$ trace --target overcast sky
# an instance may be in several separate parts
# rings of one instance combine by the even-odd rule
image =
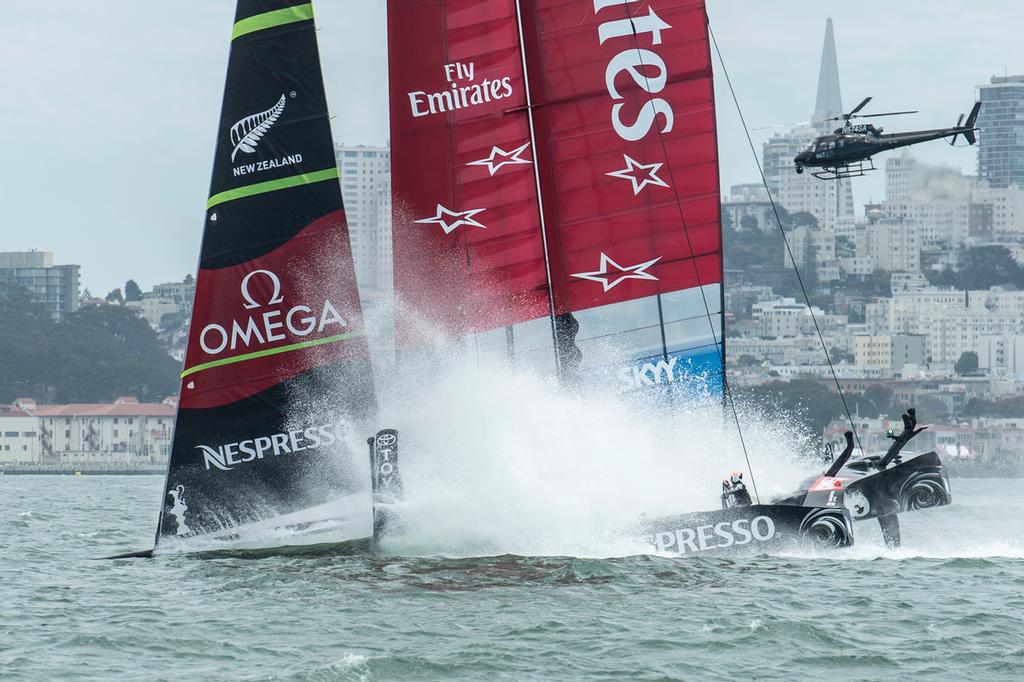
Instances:
[[[3,0],[4,18],[0,25],[0,128],[4,151],[0,166],[0,251],[35,248],[54,252],[57,262],[82,264],[82,285],[100,295],[134,277],[145,291],[156,283],[178,279],[195,270],[234,9],[233,0],[92,0],[35,0],[26,3]],[[970,108],[976,86],[995,74],[1024,72],[1024,41],[1020,41],[1024,4],[1019,0],[912,0],[839,3],[816,0],[708,0],[709,16],[750,128],[808,120],[812,114],[825,20],[834,19],[844,107],[872,94],[876,110],[920,109],[920,114],[885,120],[887,130],[948,126]],[[381,144],[388,138],[385,0],[319,0],[316,5],[326,86],[337,142]],[[716,61],[722,187],[759,178],[737,115]],[[915,148],[921,158],[975,172],[976,152],[935,142]],[[882,171],[854,183],[857,204],[883,197]],[[754,132],[756,148],[775,131]]]

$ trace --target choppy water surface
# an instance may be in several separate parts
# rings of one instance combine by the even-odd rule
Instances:
[[[801,679],[1020,679],[1024,664],[1024,512],[1017,482],[954,479],[955,506],[904,516],[904,550],[885,551],[874,528],[859,525],[859,546],[835,557],[767,556],[738,560],[679,560],[639,555],[605,558],[500,555],[480,558],[423,557],[291,557],[198,559],[178,555],[150,560],[95,561],[94,557],[150,545],[161,481],[158,477],[40,477],[0,476],[0,679],[252,680],[613,679],[668,680]]]

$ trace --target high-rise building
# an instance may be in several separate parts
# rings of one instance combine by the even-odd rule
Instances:
[[[390,295],[392,288],[392,267],[390,155],[389,147],[335,145],[335,156],[341,175],[342,190],[360,295],[364,299]]]
[[[978,86],[980,100],[982,104],[977,123],[979,129],[978,174],[981,179],[987,180],[992,187],[1006,187],[1014,183],[1024,189],[1024,75],[1000,77],[993,76],[990,83]]]
[[[832,20],[828,19],[826,23],[815,108],[810,125],[796,128],[787,133],[773,136],[763,147],[762,165],[769,189],[780,204],[789,212],[805,211],[817,217],[819,227],[834,235],[841,221],[854,215],[852,188],[849,180],[836,180],[824,181],[813,177],[811,173],[796,174],[792,158],[816,137],[839,126],[838,122],[826,120],[842,114],[842,108],[835,42]]]
[[[812,125],[822,132],[828,132],[836,126],[838,122],[829,120],[843,114],[834,35],[832,19],[827,18],[818,83],[815,111],[811,120]]]
[[[35,251],[23,252],[0,252],[0,282],[11,283],[23,287],[31,292],[35,301],[44,305],[55,321],[61,320],[65,315],[78,309],[79,303],[80,265],[53,265],[53,252]]]

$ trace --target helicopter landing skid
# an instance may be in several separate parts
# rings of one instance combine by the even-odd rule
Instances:
[[[864,160],[839,166],[825,167],[816,172],[812,172],[813,176],[819,179],[828,180],[834,180],[843,178],[864,176],[869,171],[877,170],[876,169],[871,158]]]

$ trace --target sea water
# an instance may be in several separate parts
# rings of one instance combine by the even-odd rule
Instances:
[[[461,517],[457,502],[424,501],[418,509],[442,526],[418,539],[403,538],[384,555],[370,557],[286,556],[202,558],[182,555],[132,560],[96,560],[103,555],[150,546],[162,484],[160,477],[0,476],[0,680],[540,680],[933,679],[1018,680],[1024,661],[1024,510],[1017,480],[953,479],[954,505],[903,516],[904,548],[886,550],[873,524],[858,524],[855,548],[821,555],[796,554],[735,559],[680,559],[652,556],[619,540],[602,547],[600,530],[589,533],[569,502],[549,511],[570,511],[572,532],[529,516],[492,527],[498,513],[482,511],[479,529]],[[525,526],[536,522],[537,540],[525,540]],[[544,553],[523,553],[531,545]]]
[[[381,424],[399,428],[406,495],[397,510],[402,523],[374,557],[168,554],[152,559],[98,560],[102,556],[151,547],[163,484],[162,477],[0,476],[0,680],[631,680],[844,679],[1018,680],[1024,667],[1024,509],[1019,480],[952,479],[953,506],[903,515],[903,548],[887,550],[873,521],[856,525],[856,546],[847,550],[726,559],[657,557],[643,539],[621,532],[643,515],[717,508],[721,480],[733,469],[743,469],[763,500],[788,492],[823,466],[797,428],[771,411],[740,406],[741,434],[718,404],[665,411],[611,392],[582,398],[538,374],[464,362],[434,367],[429,378],[378,372]]]

